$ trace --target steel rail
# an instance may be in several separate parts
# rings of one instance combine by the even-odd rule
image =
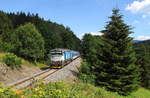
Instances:
[[[38,76],[40,76],[44,74],[49,72],[51,72],[50,73],[42,77],[41,79],[44,79],[51,75],[59,70],[61,70],[59,69],[56,70],[56,69],[52,72],[49,71],[52,71],[52,69],[47,69],[47,70],[37,73],[31,76],[20,80],[14,83],[9,84],[6,86],[11,86],[12,88],[12,89],[28,81],[30,82],[32,79],[38,78]],[[75,58],[71,61],[65,64],[61,69],[63,68],[65,67],[75,60],[81,56],[79,56]],[[24,89],[29,87],[34,83],[32,82],[26,86],[22,88],[19,89]]]

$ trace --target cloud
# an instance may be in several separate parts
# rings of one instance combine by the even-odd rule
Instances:
[[[149,14],[150,16],[150,0],[136,1],[138,0],[134,1],[130,4],[129,3],[125,9],[126,11],[130,11],[131,13],[138,14],[139,13],[144,15],[141,17],[146,18]]]
[[[78,36],[81,40],[85,34],[88,34],[100,36],[103,34],[100,32],[91,32],[89,33],[83,33]]]
[[[150,39],[150,36],[146,36],[143,35],[139,36],[138,36],[134,39],[139,40],[146,40]]]

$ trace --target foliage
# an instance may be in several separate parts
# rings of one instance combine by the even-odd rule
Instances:
[[[95,84],[95,80],[96,76],[93,74],[89,74],[81,73],[79,74],[79,78],[82,82],[87,83],[89,83],[94,85]]]
[[[103,44],[101,38],[102,37],[97,36],[93,36],[89,34],[85,34],[87,35],[83,35],[85,36],[83,37],[81,45],[82,45],[82,52],[81,54],[84,59],[86,59],[85,65],[83,62],[82,67],[84,68],[81,68],[82,71],[87,70],[89,74],[90,73],[95,73],[94,70],[99,60],[98,57],[98,53],[99,53],[103,52],[101,50],[101,44]],[[86,72],[82,72],[84,73],[88,74]]]
[[[108,23],[105,28],[106,29],[102,31],[103,35],[104,46],[103,44],[102,47],[102,53],[99,54],[99,64],[96,69],[95,71],[99,73],[96,74],[97,78],[97,83],[102,86],[106,87],[108,90],[112,91],[117,92],[122,95],[128,95],[132,92],[136,90],[137,90],[138,86],[139,75],[138,70],[138,66],[135,65],[136,59],[134,51],[132,47],[132,43],[131,42],[132,38],[129,37],[129,34],[131,34],[131,27],[125,24],[123,20],[122,19],[122,15],[119,14],[119,10],[118,9],[114,9],[113,11],[113,15],[109,18],[111,19]]]
[[[91,66],[92,65],[88,64],[89,63],[85,61],[87,60],[83,60],[81,63],[80,71],[79,75],[79,79],[86,83],[89,83],[94,84],[95,82],[95,80],[96,76],[92,73],[90,68]]]
[[[82,60],[80,69],[80,73],[90,74],[91,72],[90,66],[92,65],[88,64],[89,63],[85,60]]]
[[[24,91],[25,95],[26,96],[30,98],[34,97],[37,98],[50,98],[48,97],[53,98],[69,98],[67,97],[76,98],[81,98],[79,97],[86,98],[90,98],[92,97],[97,98],[95,97],[99,98],[101,97],[101,93],[98,89],[94,90],[91,85],[85,84],[87,85],[85,85],[81,83],[70,84],[62,82],[58,82],[56,83],[51,83],[46,86],[43,84],[39,84],[41,85],[35,86],[36,87],[30,89],[30,88]],[[100,95],[99,96],[99,97],[96,96]],[[89,92],[91,93],[88,93]]]
[[[14,53],[17,54],[17,55],[22,57],[31,61],[37,61],[38,59],[42,59],[44,55],[45,50],[44,49],[44,40],[40,33],[38,31],[33,24],[29,23],[18,27],[15,31],[13,35],[14,40],[11,42],[16,44],[14,44],[15,46]]]
[[[12,24],[11,21],[8,16],[7,14],[2,11],[0,11],[0,37],[2,37],[4,33],[10,32],[8,31],[12,28]]]
[[[0,51],[3,52],[12,52],[16,54],[18,56],[20,56],[28,60],[34,61],[39,60],[43,62],[44,61],[48,61],[47,53],[48,53],[50,49],[57,48],[63,48],[76,50],[80,50],[80,39],[75,36],[74,31],[73,33],[69,27],[66,27],[61,24],[56,23],[49,20],[44,20],[44,19],[39,17],[38,14],[30,14],[32,13],[25,14],[24,12],[10,13],[6,13],[2,11],[0,11]],[[27,36],[26,34],[32,33],[30,32],[33,31],[40,33],[40,36],[44,37],[42,38],[44,42],[44,52],[43,51],[42,47],[43,48],[42,44],[43,42],[38,44],[36,43],[32,43],[33,46],[39,48],[40,46],[41,51],[37,51],[37,55],[34,55],[31,53],[26,49],[23,50],[22,43],[20,38],[22,38],[25,42],[28,42],[30,39],[26,41],[27,40],[24,40]],[[26,23],[30,23],[36,25],[32,30],[32,26],[30,27],[25,26]],[[19,35],[17,33],[21,34],[23,35],[19,37]],[[26,32],[24,36],[23,33],[23,32]],[[29,33],[27,29],[27,27],[29,29]],[[23,31],[21,31],[17,30],[19,29]],[[37,30],[35,30],[35,27],[36,27]],[[35,39],[34,37],[32,41]],[[40,39],[39,41],[42,39],[40,37]],[[34,41],[37,42],[38,40]],[[31,44],[31,42],[28,43]],[[25,53],[28,52],[27,54]],[[34,34],[36,34],[35,32]],[[19,38],[18,40],[18,36]],[[17,50],[16,48],[17,46]],[[31,48],[33,48],[32,46]],[[44,53],[44,55],[42,54]],[[42,57],[44,56],[44,58]],[[25,46],[25,43],[24,44]]]
[[[32,14],[30,13],[26,14],[23,12],[18,13],[20,12],[16,13],[18,14],[13,13],[9,13],[8,15],[9,17],[12,21],[13,27],[16,28],[19,26],[29,22],[35,25],[38,30],[44,38],[45,44],[45,48],[47,53],[50,49],[57,48],[65,48],[69,49],[78,50],[80,49],[80,41],[70,29],[69,27],[65,27],[61,24],[58,24],[54,22],[52,22],[49,20],[47,21],[42,18],[39,17],[38,14]]]
[[[7,53],[3,58],[3,62],[7,65],[12,68],[17,68],[21,67],[22,62],[20,58],[19,58],[15,55],[11,53]]]
[[[139,65],[140,69],[140,76],[141,80],[140,78],[141,86],[142,86],[148,89],[150,89],[150,59],[149,61],[150,55],[150,40],[146,40],[148,41],[144,41],[137,43],[135,43],[134,47],[137,55],[135,56],[137,56],[137,60],[136,64]]]
[[[0,51],[11,51],[13,47],[9,42],[10,42],[10,39],[8,38],[11,33],[12,28],[12,24],[10,19],[9,18],[7,14],[2,11],[0,11]]]
[[[3,98],[140,98],[149,98],[150,94],[150,91],[146,90],[142,88],[141,88],[136,92],[130,95],[125,97],[117,94],[117,93],[110,92],[105,90],[104,88],[96,87],[90,84],[79,82],[75,83],[61,82],[51,83],[46,85],[42,82],[38,82],[36,86],[35,84],[34,87],[28,88],[24,90],[19,90],[13,91],[7,88],[4,88],[0,87],[0,97]]]
[[[17,92],[10,90],[9,86],[8,88],[3,88],[0,84],[0,98],[20,98],[20,96],[15,93]]]
[[[5,42],[0,39],[0,52],[8,52],[13,50],[14,48],[14,47],[11,43]]]
[[[114,8],[113,13],[113,15],[109,18],[111,19],[108,23],[105,28],[106,29],[101,32],[103,33],[102,37],[94,36],[88,34],[83,37],[82,44],[82,55],[85,60],[86,58],[86,63],[82,64],[81,69],[81,77],[85,79],[92,74],[97,77],[95,81],[98,85],[106,87],[108,90],[112,91],[117,92],[122,95],[128,95],[135,90],[137,90],[139,82],[139,70],[138,66],[135,65],[136,59],[136,57],[134,51],[132,47],[132,42],[131,44],[132,38],[128,36],[133,32],[130,31],[131,27],[125,24],[123,20],[122,19],[122,15],[119,14],[119,10]]]

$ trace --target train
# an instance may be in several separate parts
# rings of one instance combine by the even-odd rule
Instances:
[[[72,50],[68,49],[56,48],[51,50],[50,49],[48,56],[49,54],[51,64],[50,67],[51,68],[61,68],[67,64],[68,63],[80,56],[80,53],[77,51]]]

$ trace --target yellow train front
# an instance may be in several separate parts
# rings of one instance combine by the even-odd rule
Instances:
[[[65,66],[65,64],[69,63],[67,62],[71,62],[71,61],[79,56],[79,52],[67,49],[56,48],[56,49],[49,50],[51,51],[49,53],[51,64],[50,68],[63,68],[61,67]]]

